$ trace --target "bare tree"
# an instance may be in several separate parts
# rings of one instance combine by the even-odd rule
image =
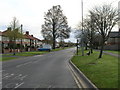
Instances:
[[[100,34],[102,38],[101,46],[100,53],[98,58],[101,58],[102,56],[102,54],[105,42],[108,40],[109,36],[110,33],[113,28],[117,23],[119,19],[118,14],[118,10],[114,8],[111,7],[111,5],[103,5],[99,7],[96,7],[92,10],[89,11],[91,16],[92,16],[93,23],[95,24],[94,27]]]
[[[62,10],[61,11],[61,6],[59,5],[55,6],[54,5],[51,9],[50,8],[46,14],[45,12],[45,19],[44,17],[45,21],[45,22],[42,26],[42,31],[41,31],[43,35],[44,38],[49,39],[53,41],[53,48],[54,50],[56,45],[55,42],[56,44],[56,39],[61,37],[64,38],[68,38],[69,37],[70,29],[68,26],[67,19],[65,15],[64,17]]]
[[[15,55],[16,41],[18,39],[19,39],[23,38],[23,34],[21,33],[19,23],[17,19],[16,18],[15,16],[13,19],[13,21],[11,21],[10,26],[9,26],[7,31],[5,35],[9,38],[9,41],[12,45],[11,45],[14,51],[13,50],[13,55]],[[14,44],[12,44],[12,43],[13,43]]]
[[[93,54],[93,43],[94,39],[93,38],[95,37],[96,31],[94,27],[94,23],[90,15],[90,18],[88,18],[84,19],[83,25],[84,29],[84,34],[87,39],[87,40],[89,44],[91,54],[92,52]]]

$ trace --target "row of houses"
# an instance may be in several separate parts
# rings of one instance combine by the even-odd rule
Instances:
[[[37,38],[32,35],[29,34],[29,31],[25,31],[27,32],[24,34],[22,39],[17,39],[15,43],[16,43],[16,47],[15,48],[16,52],[20,52],[20,50],[25,51],[29,51],[38,50],[36,49],[42,45],[42,40],[41,40]],[[10,48],[10,45],[13,45],[14,42],[10,41],[8,37],[6,36],[7,30],[6,30],[2,32],[0,30],[0,41],[2,48],[1,47],[2,51],[1,49],[2,53],[6,53],[14,51],[13,50],[13,48]]]
[[[34,51],[38,49],[36,48],[42,47],[43,44],[51,44],[52,46],[52,42],[50,41],[45,40],[41,40],[37,38],[32,35],[29,34],[29,31],[26,31],[24,35],[23,34],[24,38],[22,39],[17,39],[16,42],[16,49],[15,47],[16,52],[25,51]],[[105,46],[104,49],[111,50],[120,50],[119,45],[120,47],[120,29],[119,31],[115,31],[110,33],[110,37],[109,37],[108,41],[107,41]],[[10,48],[10,45],[14,45],[12,43],[6,35],[7,30],[6,30],[2,32],[0,30],[0,44],[2,48],[1,49],[3,50],[0,50],[1,51],[3,51],[0,53],[6,53],[13,52],[13,48]],[[59,47],[60,45],[60,43],[56,42],[56,47]]]

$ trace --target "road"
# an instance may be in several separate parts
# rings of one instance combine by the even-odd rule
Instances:
[[[68,49],[59,51],[51,52],[47,54],[42,55],[38,55],[29,57],[22,58],[18,60],[14,60],[6,61],[2,63],[2,87],[5,88],[78,88],[76,83],[70,70],[68,66],[68,62],[70,58],[74,55],[75,49],[76,48],[72,48]]]

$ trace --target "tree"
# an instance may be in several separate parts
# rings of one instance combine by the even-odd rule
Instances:
[[[82,28],[81,30],[82,25],[80,22],[78,26],[79,30],[79,33],[77,30],[77,35],[76,36],[77,38],[81,38],[83,41],[86,48],[86,51],[89,43],[90,52],[93,53],[93,49],[92,51],[93,47],[93,39],[96,32],[93,27],[92,19],[91,18],[87,18],[83,20],[83,34],[82,32]]]
[[[11,47],[9,48],[13,48],[14,52],[13,50],[13,55],[15,55],[16,41],[18,39],[19,39],[23,38],[23,34],[21,33],[19,24],[17,19],[16,18],[15,16],[13,19],[13,21],[11,21],[10,26],[9,28],[8,26],[7,32],[5,34],[9,39],[10,44],[13,44],[8,46],[13,46]]]
[[[106,41],[108,40],[109,36],[110,33],[113,28],[117,23],[119,19],[118,14],[118,10],[114,8],[111,7],[111,5],[101,5],[103,6],[92,8],[94,9],[89,11],[91,16],[92,16],[92,19],[95,25],[94,24],[94,28],[98,31],[96,32],[99,32],[102,38],[101,46],[100,53],[98,58],[102,58],[103,49]]]
[[[93,38],[95,37],[96,31],[94,27],[94,23],[92,17],[91,19],[91,15],[90,18],[88,18],[84,19],[83,26],[85,30],[84,29],[84,34],[87,39],[88,44],[89,42],[90,52],[93,53],[93,43],[94,39]],[[86,40],[85,39],[85,41],[86,41]]]
[[[41,31],[43,35],[43,37],[49,40],[52,40],[53,42],[53,49],[55,49],[56,43],[56,39],[61,37],[62,39],[65,38],[63,39],[69,38],[70,28],[68,25],[66,16],[64,16],[62,10],[61,11],[61,6],[59,5],[55,6],[54,5],[51,9],[50,8],[46,14],[45,12],[45,18],[44,16],[45,21],[43,25],[42,26],[42,31]]]

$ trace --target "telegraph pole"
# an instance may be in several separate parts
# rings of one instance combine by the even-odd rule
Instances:
[[[23,31],[22,30],[23,25],[21,23],[21,36]],[[21,39],[21,50],[20,50],[22,53],[22,36]]]
[[[81,5],[82,17],[82,34],[81,43],[82,55],[83,56],[84,56],[84,52],[83,41],[83,0],[81,0]]]

